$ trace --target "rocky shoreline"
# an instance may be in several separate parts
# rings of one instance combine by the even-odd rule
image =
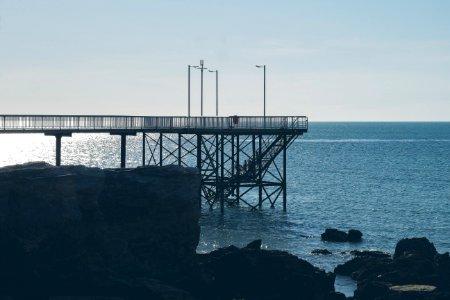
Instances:
[[[298,299],[325,300],[345,300],[345,296],[334,289],[335,274],[353,277],[358,283],[353,300],[400,300],[407,299],[450,300],[450,259],[448,253],[439,254],[432,243],[425,238],[404,239],[398,242],[393,255],[376,251],[354,251],[352,259],[330,272],[325,272],[306,261],[284,251],[261,249],[261,240],[256,240],[241,248],[230,246],[203,255],[195,252],[199,239],[199,201],[201,178],[197,170],[177,167],[149,167],[119,170],[106,170],[76,166],[54,167],[44,163],[32,163],[24,165],[0,168],[0,299],[109,300],[142,299],[225,300],[232,299],[265,300]],[[327,230],[334,242],[358,242],[363,234],[353,230],[343,234],[335,230]],[[329,254],[322,248],[317,254]]]

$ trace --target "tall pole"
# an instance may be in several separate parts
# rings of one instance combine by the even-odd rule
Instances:
[[[200,60],[201,79],[201,115],[203,118],[203,76],[204,64],[204,60]]]
[[[266,65],[264,65],[264,119],[266,116]]]
[[[190,117],[190,70],[191,66],[189,64],[188,66],[188,117]]]
[[[263,68],[264,74],[264,93],[263,100],[264,98],[263,110],[264,120],[265,122],[266,112],[266,65],[256,65],[257,68]]]

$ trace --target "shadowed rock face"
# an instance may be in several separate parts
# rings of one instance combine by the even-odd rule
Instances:
[[[197,170],[173,166],[115,170],[107,170],[77,166],[54,167],[43,162],[0,168],[0,276],[0,296],[8,288],[12,293],[24,290],[24,282],[30,282],[30,289],[44,290],[49,286],[58,286],[65,291],[76,290],[77,285],[90,286],[105,286],[105,290],[111,287],[111,277],[117,282],[118,289],[126,289],[130,284],[120,278],[142,276],[176,282],[195,272],[196,260],[195,252],[199,239],[200,230],[198,222],[200,212],[199,203],[201,177]]]
[[[301,299],[317,300],[334,299],[342,299],[342,295],[334,293],[334,274],[326,272],[315,267],[308,262],[286,252],[274,250],[262,250],[255,246],[260,243],[260,239],[243,248],[238,248],[234,246],[219,249],[208,254],[199,254],[199,259],[206,282],[203,289],[208,295],[203,299],[216,299],[220,300],[231,299],[268,300]]]
[[[351,260],[335,268],[335,274],[347,275],[358,281],[358,287],[355,293],[354,300],[400,300],[407,299],[446,300],[450,299],[450,260],[449,253],[439,254],[432,243],[425,238],[412,238],[410,239],[402,239],[397,244],[393,258],[379,252],[372,252],[368,251],[356,252],[357,256]]]
[[[321,234],[321,238],[323,241],[336,242],[349,242],[353,243],[362,241],[361,240],[363,235],[361,231],[353,229],[350,229],[347,233],[343,231],[333,228],[327,228],[324,233]]]

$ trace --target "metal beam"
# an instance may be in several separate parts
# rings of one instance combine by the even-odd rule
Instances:
[[[185,166],[194,165],[200,170],[202,177],[202,187],[201,191],[202,199],[212,208],[218,206],[224,212],[226,202],[231,205],[238,204],[243,204],[252,209],[262,209],[267,201],[272,209],[279,198],[283,198],[283,209],[286,209],[287,198],[286,181],[287,146],[298,136],[297,134],[283,135],[274,134],[270,135],[257,134],[245,135],[234,134],[230,135],[226,133],[209,135],[185,135],[180,133],[174,137],[160,134],[157,138],[147,135],[147,146],[153,156],[147,163],[160,165],[175,164]],[[156,155],[156,159],[152,158]]]

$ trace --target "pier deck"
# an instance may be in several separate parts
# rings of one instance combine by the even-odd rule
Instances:
[[[0,115],[0,133],[37,133],[62,131],[75,133],[79,132],[90,133],[100,133],[104,132],[109,133],[115,131],[154,132],[179,133],[205,133],[242,132],[255,133],[292,131],[299,132],[306,132],[308,127],[308,119],[304,116],[272,116],[268,117],[252,116],[241,116],[219,117],[147,116],[86,116],[64,115]]]

